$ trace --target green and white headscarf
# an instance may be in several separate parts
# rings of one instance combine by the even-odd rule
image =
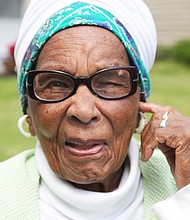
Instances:
[[[93,25],[102,27],[114,33],[121,41],[124,45],[134,65],[136,66],[140,73],[141,81],[141,91],[144,92],[146,101],[148,99],[150,92],[150,87],[149,72],[154,62],[156,49],[156,32],[154,22],[151,14],[149,10],[142,0],[85,0],[81,1],[67,0],[31,0],[31,1],[24,17],[22,23],[15,49],[15,57],[18,76],[18,88],[23,111],[25,113],[27,102],[27,98],[25,94],[25,82],[28,71],[34,68],[36,61],[41,49],[48,39],[52,37],[56,33],[66,28],[78,25]]]

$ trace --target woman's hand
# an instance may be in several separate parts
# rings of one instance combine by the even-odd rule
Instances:
[[[163,106],[152,103],[140,103],[139,111],[145,112],[152,113],[152,116],[150,120],[146,125],[141,135],[141,144],[142,160],[147,161],[149,160],[155,148],[157,147],[163,152],[166,157],[176,181],[178,187],[181,188],[185,186],[190,183],[190,118],[186,117],[182,115],[176,110],[172,107],[168,106]],[[166,127],[164,128],[160,126],[163,119],[163,115],[167,112],[168,119],[166,121]]]

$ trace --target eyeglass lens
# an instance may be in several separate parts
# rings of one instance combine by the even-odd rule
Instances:
[[[54,101],[60,100],[66,98],[72,93],[74,86],[73,80],[69,77],[67,75],[55,73],[40,73],[35,77],[34,82],[34,91],[37,97],[43,100],[56,100]]]
[[[92,81],[91,85],[94,92],[99,95],[106,98],[116,98],[125,95],[129,93],[131,89],[130,80],[130,75],[128,71],[126,70],[111,70],[109,71],[103,72],[94,76],[92,80]]]

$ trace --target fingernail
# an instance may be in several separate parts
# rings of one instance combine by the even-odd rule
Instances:
[[[141,155],[141,161],[145,162],[143,161],[145,161],[144,155]]]

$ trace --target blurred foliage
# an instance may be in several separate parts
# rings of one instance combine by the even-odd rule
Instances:
[[[180,41],[175,44],[171,49],[171,55],[173,59],[177,62],[178,62],[182,63],[188,66],[190,66],[190,40],[182,40],[184,41]]]
[[[179,41],[171,46],[158,46],[156,57],[156,60],[161,61],[170,60],[174,60],[172,61],[177,62],[185,65],[190,66],[190,39],[186,39]]]
[[[158,46],[157,48],[156,59],[157,61],[161,61],[170,60],[172,58],[171,55],[171,48],[168,46]]]

